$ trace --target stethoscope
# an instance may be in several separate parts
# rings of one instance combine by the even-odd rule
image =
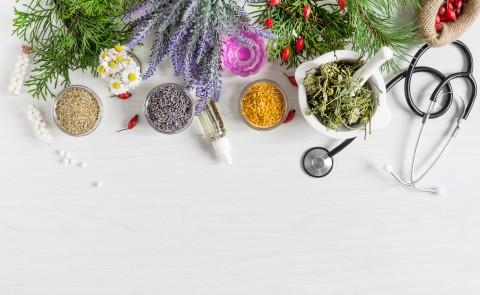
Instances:
[[[423,54],[431,48],[428,44],[424,45],[415,55],[412,60],[408,69],[391,80],[386,87],[387,91],[391,90],[401,80],[405,79],[404,90],[406,101],[409,107],[417,116],[422,117],[422,125],[419,132],[415,146],[411,164],[410,179],[406,182],[397,174],[393,170],[389,164],[384,165],[384,170],[395,178],[400,183],[404,185],[421,191],[439,194],[444,194],[446,190],[442,187],[422,187],[417,184],[434,166],[442,156],[453,139],[458,133],[463,122],[468,118],[474,103],[477,93],[477,85],[473,75],[473,57],[468,47],[461,41],[452,42],[461,52],[467,61],[467,67],[466,71],[454,73],[447,76],[435,68],[416,65]],[[450,108],[454,100],[457,96],[453,94],[453,90],[450,82],[456,79],[463,79],[469,82],[471,90],[470,97],[467,102],[463,101],[463,109],[450,136],[446,141],[440,151],[433,159],[431,163],[420,176],[415,177],[415,169],[416,157],[424,130],[429,120],[440,117],[446,113]],[[320,178],[326,176],[332,171],[334,162],[333,157],[354,141],[355,138],[351,138],[344,141],[331,151],[321,147],[315,147],[306,151],[302,159],[302,166],[305,172],[310,176]],[[415,103],[412,97],[411,90],[411,86],[413,74],[418,72],[428,73],[441,80],[431,95],[429,106],[425,112],[421,110]],[[433,111],[440,96],[446,96],[445,103],[439,110]]]

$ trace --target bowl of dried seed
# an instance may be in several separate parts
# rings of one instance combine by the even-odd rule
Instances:
[[[253,82],[247,85],[241,94],[239,102],[239,112],[246,124],[251,128],[262,131],[271,130],[281,125],[285,120],[288,113],[288,101],[286,93],[283,90],[276,82],[265,79],[261,79]]]
[[[191,95],[182,86],[172,83],[157,85],[147,96],[144,105],[144,112],[147,120],[153,129],[164,134],[176,134],[186,130],[191,124],[193,120],[194,108],[194,101]]]
[[[103,115],[103,106],[97,94],[87,87],[79,85],[73,85],[62,90],[57,96],[53,104],[52,111],[54,120],[59,129],[68,135],[78,137],[87,135],[93,132],[99,125]]]

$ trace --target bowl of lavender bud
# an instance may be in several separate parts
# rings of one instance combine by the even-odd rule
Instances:
[[[158,85],[149,92],[144,104],[144,112],[147,120],[152,127],[157,131],[164,134],[177,134],[188,129],[193,120],[194,110],[194,101],[191,95],[182,86],[172,83]]]

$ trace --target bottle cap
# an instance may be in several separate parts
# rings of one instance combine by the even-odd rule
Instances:
[[[214,148],[216,152],[223,160],[227,165],[231,165],[233,163],[233,159],[232,154],[231,152],[232,148],[229,141],[227,137],[224,136],[212,142]]]

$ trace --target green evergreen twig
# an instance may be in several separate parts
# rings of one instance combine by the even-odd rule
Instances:
[[[13,22],[13,33],[32,47],[33,61],[33,69],[30,76],[25,83],[33,97],[45,99],[54,95],[53,90],[60,85],[65,86],[70,84],[69,70],[88,70],[95,75],[98,64],[98,55],[102,49],[112,47],[119,43],[125,43],[129,36],[130,28],[119,21],[127,8],[132,4],[133,0],[32,0],[20,9],[14,8],[15,16]]]

